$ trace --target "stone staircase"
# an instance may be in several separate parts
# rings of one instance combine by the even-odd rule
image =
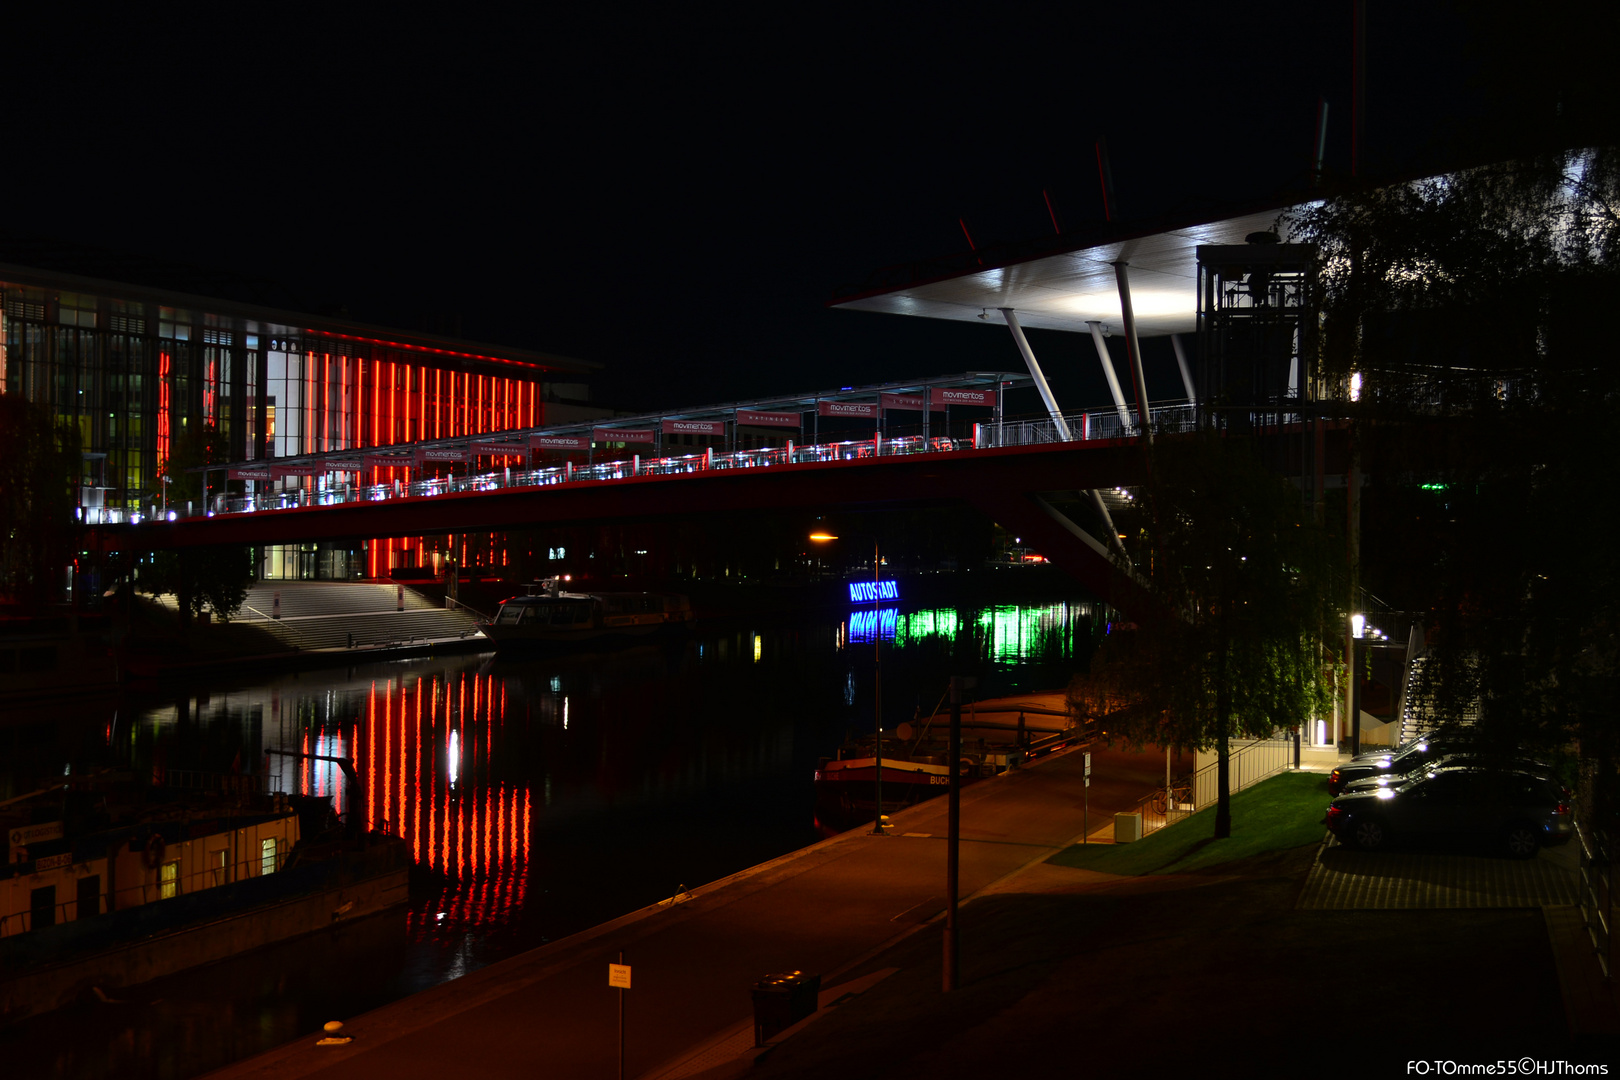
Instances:
[[[475,617],[465,611],[440,608],[407,587],[401,612],[397,586],[390,584],[332,582],[265,582],[252,587],[234,622],[249,622],[273,634],[289,651],[394,646],[482,637]],[[167,594],[158,600],[173,610],[175,598]],[[280,594],[280,620],[273,618],[276,594]]]

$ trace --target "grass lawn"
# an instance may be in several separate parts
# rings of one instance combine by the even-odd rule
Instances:
[[[1048,863],[1126,875],[1185,872],[1267,852],[1293,848],[1320,841],[1325,830],[1321,819],[1330,800],[1325,773],[1286,773],[1268,779],[1232,796],[1232,836],[1222,840],[1212,840],[1215,809],[1212,805],[1171,826],[1158,830],[1140,841],[1127,844],[1073,845],[1049,858]]]

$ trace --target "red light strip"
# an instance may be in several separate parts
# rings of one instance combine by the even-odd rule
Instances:
[[[157,469],[161,472],[169,459],[171,435],[171,411],[170,388],[171,359],[169,352],[161,350],[159,358],[159,400],[157,446]]]

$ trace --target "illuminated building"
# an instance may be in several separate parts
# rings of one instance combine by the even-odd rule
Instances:
[[[324,484],[327,478],[273,472],[276,459],[537,425],[553,418],[546,386],[559,374],[576,383],[590,365],[568,358],[366,325],[344,317],[297,312],[274,285],[176,266],[146,264],[56,244],[0,238],[0,392],[18,393],[50,409],[59,422],[77,429],[86,458],[79,504],[90,521],[105,507],[145,511],[166,501],[160,474],[181,437],[213,424],[232,461],[271,464],[271,479],[230,481],[235,488],[290,489]],[[341,544],[264,550],[259,573],[267,578],[385,576],[396,566],[416,565],[421,541],[405,538],[371,543],[365,557]],[[370,467],[349,478],[369,483],[392,481],[400,470]]]

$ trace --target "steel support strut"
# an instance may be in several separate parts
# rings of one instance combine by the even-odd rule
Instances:
[[[1127,348],[1142,435],[1145,443],[1151,445],[1152,440],[1150,416],[1146,393],[1145,381],[1128,277],[1128,263],[1122,260],[1114,263]]]
[[[1128,429],[1130,421],[1129,413],[1124,401],[1122,391],[1103,336],[1102,324],[1098,321],[1093,320],[1087,322],[1108,385],[1123,429]]]
[[[1197,400],[1189,364],[1186,357],[1180,334],[1171,334],[1171,341],[1180,374],[1189,404],[1196,406]]]
[[[1019,351],[1062,440],[1066,442],[1073,441],[1073,436],[1049,386],[1012,308],[1000,308]],[[1100,492],[1092,488],[1088,493],[1108,533],[1110,547],[1115,548],[1122,557],[1127,557],[1116,528]],[[1114,383],[1111,366],[1108,366],[1110,381]],[[1115,384],[1116,399],[1119,393]]]
[[[1017,319],[1014,309],[1004,307],[999,309],[1003,315],[1018,349],[1041,397],[1059,433],[1062,442],[1072,441],[1072,435],[1045,377]]]

